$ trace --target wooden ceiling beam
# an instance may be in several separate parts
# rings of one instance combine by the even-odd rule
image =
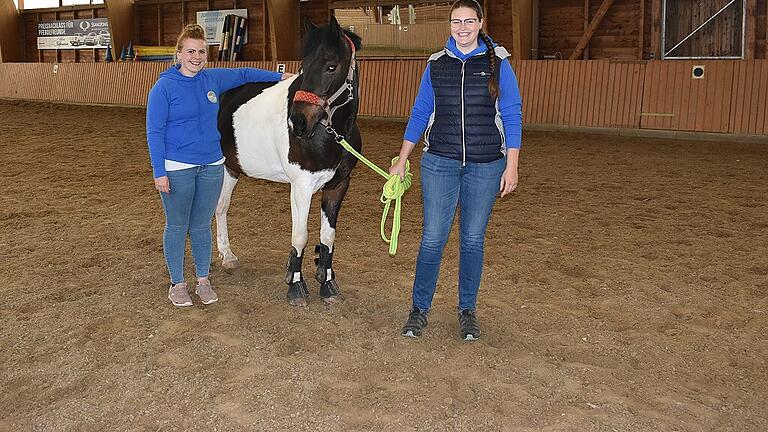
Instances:
[[[583,54],[584,50],[590,41],[595,31],[602,21],[607,12],[613,3],[613,0],[603,0],[603,1],[595,16],[591,21],[589,26],[579,41],[575,49],[571,55],[569,60],[576,60]]]

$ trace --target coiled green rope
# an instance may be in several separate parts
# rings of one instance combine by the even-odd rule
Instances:
[[[389,254],[393,256],[396,254],[398,238],[400,229],[400,217],[402,208],[401,199],[402,195],[411,187],[413,174],[410,171],[410,162],[406,160],[406,167],[404,179],[401,179],[399,175],[391,175],[380,168],[354,149],[346,140],[339,136],[337,140],[342,146],[345,149],[356,157],[374,171],[386,179],[386,183],[384,184],[380,200],[384,204],[384,208],[380,225],[380,233],[383,240],[390,245],[389,250]],[[387,238],[385,231],[385,223],[393,200],[395,200],[391,237]],[[399,156],[392,159],[391,163],[394,164],[399,160]]]

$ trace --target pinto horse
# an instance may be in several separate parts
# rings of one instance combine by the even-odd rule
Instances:
[[[278,83],[249,83],[224,93],[221,98],[219,121],[222,149],[226,159],[226,173],[216,212],[217,230],[217,245],[224,268],[236,268],[239,264],[238,258],[231,252],[227,226],[227,213],[232,193],[240,175],[290,184],[292,230],[291,245],[286,271],[287,295],[290,305],[306,306],[309,292],[301,271],[305,245],[308,241],[307,220],[313,194],[322,188],[320,243],[315,247],[316,279],[320,284],[320,297],[327,303],[339,302],[340,292],[332,266],[335,234],[340,207],[348,189],[351,171],[358,161],[335,140],[342,136],[357,150],[361,150],[361,137],[356,124],[359,80],[354,53],[361,48],[361,39],[353,33],[342,29],[333,16],[329,24],[317,27],[310,20],[305,21],[306,35],[303,41],[301,74]]]

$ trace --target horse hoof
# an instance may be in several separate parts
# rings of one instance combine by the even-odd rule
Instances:
[[[288,301],[289,305],[296,307],[307,307],[307,301],[305,298],[301,297],[299,298],[289,299]]]
[[[235,260],[226,261],[222,261],[222,267],[227,270],[234,270],[240,267],[240,265],[239,260],[235,259]]]
[[[327,305],[335,305],[339,304],[344,301],[341,295],[333,295],[335,296],[325,297],[327,298],[322,298],[322,301]]]

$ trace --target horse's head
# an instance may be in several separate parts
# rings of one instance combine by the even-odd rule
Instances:
[[[288,124],[290,132],[301,139],[313,136],[317,122],[328,116],[329,108],[339,97],[346,98],[353,94],[352,84],[355,72],[354,55],[361,45],[360,38],[353,33],[342,29],[333,15],[330,23],[319,27],[315,26],[309,19],[305,19],[306,34],[303,41],[302,74],[301,84],[297,90],[289,113]]]

